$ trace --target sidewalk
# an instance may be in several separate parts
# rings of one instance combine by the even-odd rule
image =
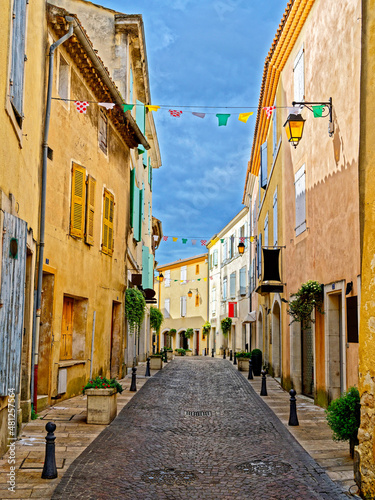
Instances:
[[[357,487],[354,480],[353,461],[350,456],[348,442],[338,442],[332,440],[332,432],[327,423],[324,409],[314,404],[310,398],[297,394],[297,414],[300,426],[288,426],[290,406],[290,394],[284,390],[276,380],[268,375],[267,380],[267,390],[268,396],[262,398],[301,445],[324,470],[333,481],[340,485],[343,490],[353,494],[357,493]],[[248,381],[259,395],[261,387],[261,376]],[[249,372],[240,372],[247,379]]]
[[[7,453],[0,460],[0,499],[20,499],[27,498],[50,499],[55,488],[70,465],[107,426],[103,425],[86,425],[86,404],[87,396],[81,395],[64,401],[46,409],[38,414],[39,418],[23,425],[22,431],[20,435],[21,439],[16,442],[16,481],[16,494],[8,490],[8,485],[10,466]],[[57,426],[55,431],[56,441],[56,463],[58,474],[57,479],[47,480],[41,478],[44,463],[46,436],[45,424],[52,420]],[[131,373],[124,378],[120,382],[124,389],[122,393],[117,395],[117,403],[118,413],[132,398],[137,393],[129,391],[131,380]],[[145,363],[140,363],[137,368],[137,391],[150,379],[143,376],[146,370]],[[152,377],[157,371],[152,370]]]

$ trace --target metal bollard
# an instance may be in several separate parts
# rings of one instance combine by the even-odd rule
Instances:
[[[233,359],[232,350],[230,350],[229,353],[230,356],[229,359],[231,362]]]
[[[214,359],[214,349],[212,349],[212,356]]]
[[[261,390],[260,395],[263,396],[267,396],[266,379],[266,371],[264,370],[261,371],[262,379]]]
[[[56,424],[52,422],[48,422],[45,427],[47,432],[46,441],[46,448],[44,465],[41,478],[46,479],[53,479],[58,477],[56,465],[55,454],[55,442],[56,436],[55,438],[54,432],[56,428]]]
[[[199,350],[195,349],[195,355],[198,356],[198,351]]]
[[[147,377],[151,376],[150,369],[150,357],[148,357],[147,360],[146,369],[145,376]]]
[[[296,402],[296,392],[293,388],[289,391],[290,397],[290,413],[288,425],[291,426],[299,426],[299,423],[297,415]]]
[[[223,359],[226,359],[226,349],[224,349],[223,354]]]
[[[165,363],[169,362],[167,360],[167,350],[165,346],[164,349],[164,361]]]
[[[137,391],[136,384],[136,374],[137,368],[133,367],[132,370],[132,378],[131,385],[129,390],[132,392],[136,392]]]
[[[237,360],[236,353],[234,353],[234,360],[233,365],[237,365]]]
[[[252,361],[251,357],[250,359],[249,357],[249,365],[248,380],[253,380],[252,362]]]

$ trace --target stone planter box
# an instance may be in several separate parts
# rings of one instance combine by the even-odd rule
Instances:
[[[192,350],[191,352],[187,351],[186,351],[186,356],[192,356],[193,354]]]
[[[151,354],[150,359],[150,369],[153,370],[159,370],[163,368],[163,364],[162,357],[160,356],[152,356]]]
[[[249,358],[237,358],[238,369],[239,371],[243,371],[248,372],[249,368]]]
[[[117,390],[114,388],[107,389],[86,389],[85,393],[87,396],[87,424],[93,424],[107,425],[117,416]]]
[[[167,359],[168,361],[173,359],[173,351],[167,351]]]

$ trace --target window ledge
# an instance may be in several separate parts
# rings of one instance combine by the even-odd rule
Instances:
[[[59,368],[63,368],[71,366],[73,366],[81,364],[86,364],[86,360],[62,360],[57,363]]]

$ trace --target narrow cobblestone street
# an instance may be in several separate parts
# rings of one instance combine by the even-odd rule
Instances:
[[[170,363],[149,381],[133,398],[117,417],[72,464],[53,494],[54,499],[80,498],[93,499],[193,499],[197,498],[214,499],[333,499],[348,498],[329,478],[320,466],[309,456],[252,388],[245,378],[226,360],[207,358],[179,358]]]

